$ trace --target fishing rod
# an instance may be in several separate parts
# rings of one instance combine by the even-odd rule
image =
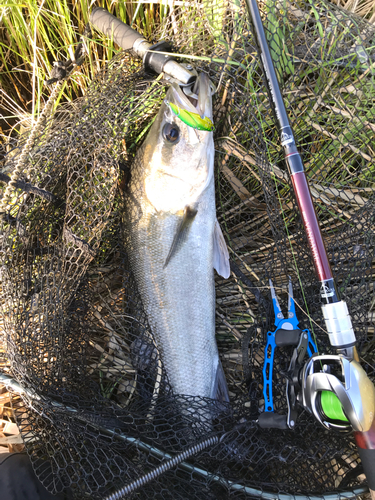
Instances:
[[[297,149],[292,128],[289,121],[268,45],[258,6],[256,0],[246,0],[247,5],[261,59],[269,94],[275,113],[278,124],[281,144],[284,149],[285,159],[309,244],[317,276],[321,285],[320,291],[323,315],[331,346],[336,349],[337,355],[313,355],[303,369],[302,378],[302,404],[310,410],[322,425],[329,429],[347,430],[351,426],[354,431],[354,436],[372,497],[375,500],[375,387],[360,364],[356,346],[356,339],[346,301],[340,300],[309,188],[302,159]]]

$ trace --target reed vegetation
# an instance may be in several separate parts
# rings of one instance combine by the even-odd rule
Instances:
[[[28,127],[38,114],[51,91],[45,83],[48,79],[54,64],[57,60],[66,61],[72,55],[87,22],[92,8],[99,6],[105,8],[143,34],[147,39],[151,40],[155,31],[165,16],[169,14],[182,3],[188,4],[189,2],[162,0],[99,0],[88,2],[84,0],[2,0],[0,8],[0,134],[8,134],[13,128]],[[118,48],[110,41],[104,45],[99,41],[92,43],[86,40],[89,57],[87,62],[76,70],[70,81],[70,85],[63,88],[59,99],[70,101],[84,94],[93,77],[113,55]],[[346,9],[366,18],[371,22],[375,21],[375,0],[353,1],[338,0],[338,4]],[[216,31],[220,34],[221,26],[220,9],[216,8],[210,22]],[[223,3],[217,1],[209,2],[210,6]]]
[[[87,23],[92,9],[96,7],[103,7],[136,29],[147,38],[151,39],[155,25],[159,24],[170,8],[167,1],[153,2],[134,2],[102,0],[89,2],[82,0],[72,2],[67,0],[2,0],[0,7],[0,133],[7,134],[15,126],[21,125],[28,127],[30,123],[39,113],[51,91],[45,82],[49,79],[54,63],[67,60],[72,56]],[[89,55],[84,65],[78,67],[70,79],[69,86],[64,86],[58,100],[71,101],[85,94],[92,78],[114,54],[119,49],[109,40],[104,46],[99,39],[93,44],[86,38],[85,43]]]

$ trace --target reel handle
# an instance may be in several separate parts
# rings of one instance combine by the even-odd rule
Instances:
[[[264,412],[259,415],[258,420],[258,424],[260,427],[265,429],[268,428],[284,430],[288,430],[289,428],[287,423],[287,419],[286,415],[283,415],[272,412]]]

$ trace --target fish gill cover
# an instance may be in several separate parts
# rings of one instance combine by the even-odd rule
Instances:
[[[95,79],[85,97],[57,109],[34,140],[10,192],[1,224],[0,259],[3,336],[12,377],[28,390],[19,398],[15,415],[38,477],[50,492],[70,491],[75,498],[101,499],[150,472],[127,496],[166,499],[214,499],[296,495],[324,495],[335,491],[352,497],[366,490],[361,465],[351,436],[327,432],[305,411],[300,412],[295,430],[260,429],[256,421],[264,408],[262,372],[267,331],[274,327],[269,282],[271,277],[282,305],[286,309],[288,276],[292,279],[299,323],[313,333],[319,352],[331,352],[320,310],[318,285],[278,139],[278,135],[245,5],[239,1],[177,4],[153,36],[171,41],[176,53],[199,56],[191,62],[198,72],[206,72],[218,90],[213,98],[215,162],[216,215],[228,246],[232,273],[227,280],[215,275],[216,298],[215,319],[216,340],[231,402],[216,402],[206,397],[176,394],[152,329],[153,318],[147,317],[137,281],[132,274],[124,215],[132,181],[132,164],[164,99],[167,87],[143,70],[141,63],[128,52],[119,53]],[[370,378],[375,379],[374,330],[374,222],[375,218],[374,161],[375,96],[374,73],[374,26],[335,6],[321,1],[282,1],[261,4],[268,41],[297,141],[304,160],[314,202],[338,287],[350,310],[362,360]],[[274,363],[273,395],[276,411],[286,414],[285,375],[292,352],[279,348]],[[22,142],[4,158],[1,177],[5,189],[22,153]],[[180,465],[154,471],[178,454]],[[130,191],[135,207],[138,202],[136,193]],[[205,448],[199,443],[211,439]]]

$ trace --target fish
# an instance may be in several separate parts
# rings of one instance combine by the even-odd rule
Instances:
[[[192,97],[188,98],[180,87],[174,82],[169,88],[147,136],[135,157],[125,197],[124,222],[126,229],[126,246],[131,268],[170,386],[175,394],[229,401],[228,389],[215,338],[215,294],[214,267],[224,279],[230,276],[229,256],[224,237],[216,217],[214,175],[214,153],[212,99],[211,83],[207,75],[203,72],[198,75]]]

